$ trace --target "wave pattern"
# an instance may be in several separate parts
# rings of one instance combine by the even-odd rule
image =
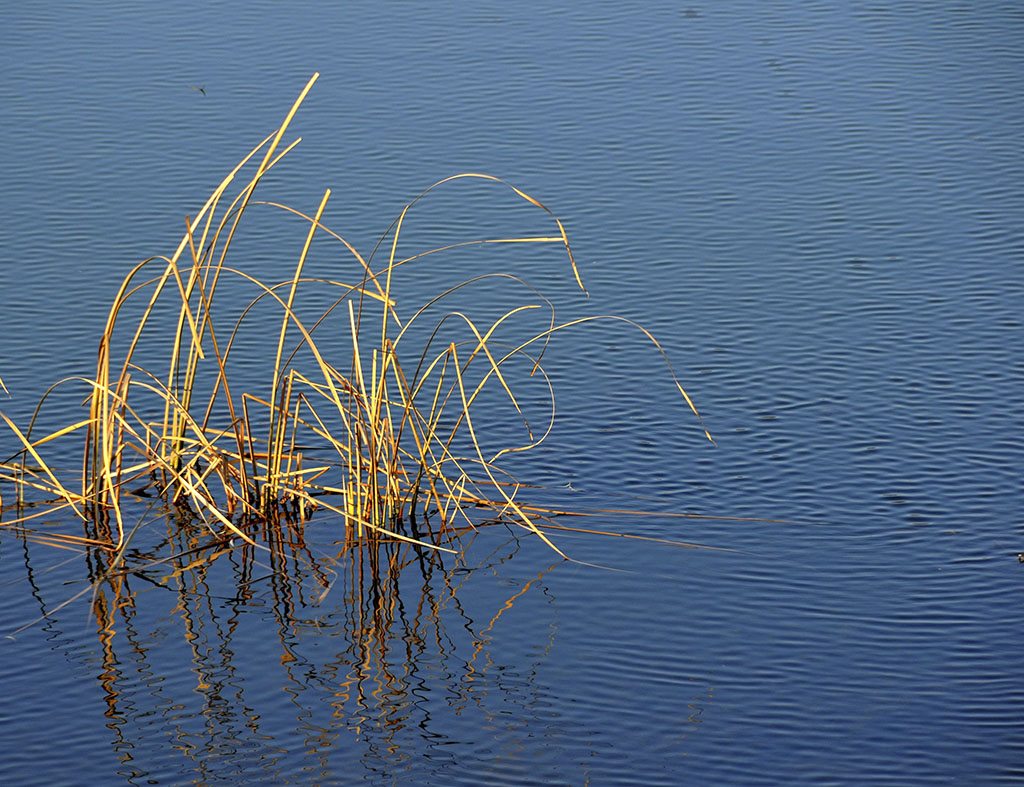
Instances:
[[[482,171],[504,177],[546,203],[566,224],[592,298],[558,295],[562,315],[619,313],[644,323],[661,341],[719,445],[707,446],[651,347],[623,326],[595,325],[551,348],[549,366],[559,386],[558,428],[543,450],[513,466],[522,478],[559,488],[562,505],[787,520],[780,522],[601,516],[588,525],[738,550],[717,553],[595,537],[560,537],[573,557],[623,571],[551,562],[535,544],[475,545],[468,570],[405,578],[389,626],[363,627],[357,593],[310,611],[267,579],[243,600],[229,575],[177,605],[165,588],[140,589],[132,623],[113,634],[88,630],[82,606],[0,643],[5,706],[0,782],[195,780],[206,783],[549,784],[1009,783],[1022,778],[1022,510],[1024,179],[1023,17],[1013,3],[900,5],[607,3],[467,5],[206,3],[96,6],[72,1],[12,7],[0,37],[4,223],[0,277],[0,375],[12,392],[3,410],[22,423],[51,381],[88,371],[109,297],[129,266],[168,249],[219,177],[272,128],[312,70],[323,75],[294,124],[305,140],[266,189],[283,202],[312,209],[326,185],[335,190],[326,220],[364,253],[420,189],[455,172]],[[66,598],[78,571],[3,535],[1,617],[15,628]],[[446,275],[457,281],[496,267],[544,288],[572,285],[560,261],[517,254],[488,258],[468,253],[409,270],[402,296],[418,306]],[[409,242],[482,234],[507,225],[502,194],[454,191],[410,214]],[[251,226],[253,274],[284,280],[301,244],[269,221]],[[331,273],[347,263],[327,251],[314,262]],[[250,337],[241,354],[265,353],[263,336]],[[50,413],[78,406],[68,395]]]

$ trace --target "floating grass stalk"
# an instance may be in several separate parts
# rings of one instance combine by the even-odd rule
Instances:
[[[554,392],[541,364],[547,345],[560,331],[596,320],[616,319],[637,327],[664,357],[655,337],[628,320],[612,316],[556,321],[552,303],[510,273],[485,273],[444,291],[403,319],[392,287],[403,266],[429,264],[431,257],[459,246],[504,244],[556,244],[563,247],[576,284],[586,293],[564,226],[544,204],[495,176],[468,172],[436,182],[406,206],[381,240],[390,239],[386,264],[379,270],[323,221],[331,190],[325,191],[313,214],[253,197],[261,180],[299,141],[283,142],[291,121],[316,80],[314,74],[278,127],[227,174],[187,227],[174,253],[145,260],[130,270],[115,295],[100,338],[95,376],[59,382],[86,385],[89,416],[39,438],[21,429],[0,412],[21,450],[0,465],[0,481],[15,485],[15,503],[3,510],[3,524],[34,532],[40,504],[72,514],[86,526],[84,535],[48,531],[35,534],[49,543],[94,547],[120,557],[136,531],[128,523],[132,502],[149,495],[218,536],[254,545],[280,541],[282,528],[301,527],[317,510],[335,514],[345,543],[409,542],[425,550],[457,552],[460,535],[486,523],[500,522],[528,530],[565,557],[538,523],[551,515],[520,502],[521,486],[497,464],[502,456],[538,446],[554,424]],[[434,190],[459,179],[502,185],[554,223],[556,231],[532,236],[480,238],[400,256],[398,247],[412,208]],[[232,263],[229,254],[244,216],[257,205],[305,222],[305,238],[287,279],[267,284]],[[536,301],[515,306],[485,326],[456,311],[444,316],[422,345],[409,349],[428,310],[455,293],[487,278],[536,293]],[[269,304],[279,311],[272,365],[263,386],[250,391],[231,371],[239,331]],[[487,452],[479,439],[477,410],[485,387],[494,387],[525,423],[528,442]],[[547,387],[552,401],[545,429],[535,429],[521,406],[508,368],[521,359]],[[351,266],[349,282],[305,275],[310,252],[317,239],[338,243]],[[46,462],[41,449],[77,435],[84,441],[79,486]],[[527,333],[511,345],[495,343],[496,332],[536,309],[548,310],[548,328]],[[155,367],[142,349],[143,337],[171,325],[166,364]],[[229,287],[250,291],[249,302],[233,320],[221,316],[221,302],[239,303],[218,293]],[[307,320],[302,296],[310,290],[333,293],[331,306]],[[318,341],[327,323],[347,331],[347,351]],[[462,340],[442,339],[441,326],[461,328]],[[677,380],[679,394],[699,420],[697,410]],[[243,185],[231,199],[227,193],[237,180]]]

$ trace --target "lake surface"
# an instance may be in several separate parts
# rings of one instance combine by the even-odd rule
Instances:
[[[576,291],[564,255],[545,249],[464,253],[408,271],[400,303],[413,310],[447,284],[497,269],[519,275],[551,297],[563,318],[615,313],[640,322],[658,338],[717,442],[707,443],[652,346],[626,324],[600,323],[565,334],[550,349],[559,414],[549,442],[509,465],[543,502],[578,510],[631,509],[664,514],[592,516],[586,527],[719,547],[722,552],[595,535],[552,536],[576,562],[563,561],[535,538],[491,527],[467,540],[464,563],[385,562],[337,552],[330,520],[310,524],[310,552],[337,577],[328,594],[310,564],[272,565],[227,557],[186,587],[133,582],[104,619],[92,613],[85,588],[86,559],[0,532],[0,733],[0,784],[184,784],[1009,784],[1024,781],[1024,489],[1024,361],[1024,12],[1017,3],[379,3],[225,4],[23,3],[9,9],[0,36],[0,254],[0,376],[10,391],[0,408],[21,425],[53,381],[93,371],[98,334],[119,282],[137,261],[174,250],[185,224],[236,161],[275,128],[314,70],[322,74],[288,133],[304,139],[263,185],[263,196],[312,212],[329,186],[326,222],[365,254],[420,190],[456,172],[498,175],[546,204],[565,224],[590,297]],[[486,235],[509,215],[510,191],[454,185],[411,217],[411,239]],[[252,219],[248,265],[267,280],[289,278],[302,241]],[[43,415],[51,429],[81,417],[79,392],[60,389]],[[274,326],[246,346],[254,357],[273,350]],[[482,288],[475,305],[502,304],[503,290]],[[535,210],[530,226],[549,234],[552,222]]]

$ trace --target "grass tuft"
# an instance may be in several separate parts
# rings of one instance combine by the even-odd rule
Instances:
[[[554,420],[554,393],[545,430],[533,429],[520,403],[510,368],[522,362],[551,389],[541,363],[547,343],[562,330],[596,320],[619,320],[639,329],[665,355],[654,337],[633,322],[612,315],[558,322],[548,299],[516,306],[484,326],[454,311],[431,330],[418,329],[429,309],[468,285],[493,276],[519,288],[526,283],[507,274],[486,274],[445,290],[404,320],[392,289],[400,268],[453,248],[446,245],[403,257],[397,252],[409,209],[435,189],[456,180],[485,181],[503,186],[554,224],[555,231],[533,236],[485,238],[454,245],[553,244],[563,247],[576,284],[586,293],[564,226],[544,204],[499,178],[473,172],[436,182],[406,206],[385,235],[388,262],[378,269],[322,220],[332,192],[326,190],[312,213],[252,198],[261,180],[300,140],[283,143],[289,125],[317,78],[314,74],[277,128],[228,173],[187,226],[173,254],[144,260],[128,272],[114,298],[99,343],[95,376],[59,382],[86,385],[88,416],[40,438],[18,426],[0,412],[21,450],[0,465],[0,480],[14,485],[14,502],[0,509],[6,525],[31,534],[42,543],[104,551],[113,572],[141,523],[128,524],[132,504],[149,497],[225,541],[274,543],[280,530],[301,527],[316,511],[331,512],[342,524],[346,543],[405,542],[436,552],[459,552],[459,537],[484,523],[500,523],[528,530],[565,558],[541,524],[562,513],[530,507],[519,501],[521,486],[497,464],[504,455],[536,447],[547,437]],[[244,215],[258,204],[303,221],[306,237],[288,278],[267,284],[228,260]],[[248,389],[232,363],[240,331],[270,307],[275,309],[273,361],[267,378]],[[528,443],[485,450],[477,426],[491,414],[478,411],[484,390],[495,389],[526,424]],[[352,268],[350,281],[308,277],[305,269],[315,237],[337,242]],[[71,476],[46,462],[44,448],[72,437],[82,440],[82,468]],[[546,329],[528,332],[512,345],[497,342],[495,334],[536,308],[550,314]],[[67,512],[85,524],[84,535],[41,530],[57,510]],[[221,292],[229,288],[252,292],[247,306],[233,319],[222,314],[238,298]],[[154,334],[168,349],[159,366],[142,362]],[[331,303],[311,317],[304,295],[311,292]],[[323,327],[340,323],[348,334],[343,344]],[[677,380],[678,392],[699,420],[694,404]],[[454,325],[462,332],[459,341],[446,339]]]

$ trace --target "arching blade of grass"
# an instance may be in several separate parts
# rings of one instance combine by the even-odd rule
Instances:
[[[0,411],[0,416],[22,445],[24,450],[35,462],[52,485],[48,489],[56,495],[65,500],[70,507],[77,513],[81,514],[80,506],[84,503],[83,498],[69,491],[58,479],[55,473],[47,464],[38,453],[37,448],[5,414]]]

